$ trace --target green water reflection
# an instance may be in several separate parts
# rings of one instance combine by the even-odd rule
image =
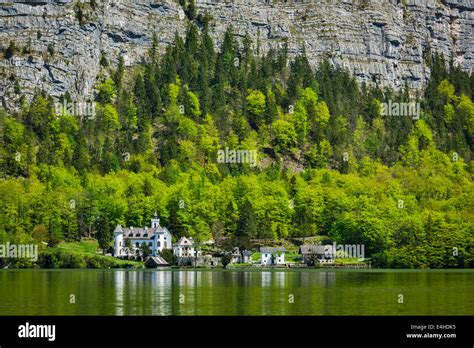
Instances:
[[[0,315],[474,315],[474,270],[405,270],[401,271],[387,270],[290,270],[280,271],[162,270],[1,270],[0,275]],[[403,295],[403,304],[398,303],[399,293]],[[75,295],[75,303],[70,303],[71,295]]]

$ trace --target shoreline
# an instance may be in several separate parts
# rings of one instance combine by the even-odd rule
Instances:
[[[410,268],[403,269],[399,268],[316,268],[312,267],[300,268],[282,268],[268,267],[264,268],[250,267],[223,268],[199,267],[175,267],[147,268],[141,268],[16,268],[0,269],[0,272],[5,271],[29,271],[33,270],[44,271],[123,271],[145,271],[149,272],[176,271],[188,271],[211,272],[279,272],[316,272],[320,271],[325,272],[348,272],[369,272],[373,273],[390,271],[391,272],[422,272],[420,271],[433,272],[455,271],[464,272],[474,272],[474,268],[416,268],[418,269]]]

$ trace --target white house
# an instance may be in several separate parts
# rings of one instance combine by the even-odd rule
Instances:
[[[173,252],[176,257],[195,257],[195,251],[193,238],[191,237],[185,238],[187,237],[181,237],[177,243],[175,245],[173,249]]]
[[[261,255],[260,260],[261,265],[273,265],[284,264],[285,262],[285,253],[286,249],[282,247],[278,248],[272,247],[261,247],[260,250]]]
[[[125,257],[141,255],[141,248],[144,242],[149,246],[152,256],[155,256],[164,249],[172,249],[172,238],[171,234],[166,227],[160,226],[160,221],[155,211],[154,217],[151,221],[151,227],[123,227],[118,224],[114,231],[114,253],[115,257]],[[130,247],[126,247],[126,239],[130,240]]]
[[[235,248],[232,254],[232,259],[231,263],[249,263],[252,252],[248,250],[243,250],[245,251],[240,252],[239,248]]]

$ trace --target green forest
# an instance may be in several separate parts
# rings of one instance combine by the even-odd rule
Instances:
[[[94,117],[78,117],[64,112],[58,115],[53,98],[38,90],[31,102],[26,102],[18,85],[19,109],[14,113],[0,112],[0,243],[37,243],[45,249],[86,237],[96,238],[104,251],[112,247],[114,226],[148,226],[155,210],[175,238],[191,236],[198,242],[223,239],[232,240],[239,245],[256,239],[276,243],[284,239],[319,236],[332,243],[365,245],[366,255],[379,267],[404,268],[474,267],[474,195],[472,158],[474,130],[474,78],[427,48],[424,57],[431,70],[431,78],[422,91],[411,91],[406,87],[398,91],[357,82],[350,73],[325,61],[315,68],[309,64],[303,45],[299,55],[290,60],[287,45],[261,53],[260,43],[234,34],[230,26],[218,49],[209,34],[209,19],[204,15],[189,23],[186,33],[161,53],[155,35],[148,55],[139,66],[126,69],[123,58],[101,56],[102,72],[97,78]],[[381,105],[388,102],[420,102],[420,118],[382,115]],[[218,163],[218,150],[226,149],[257,151],[257,167],[244,163]],[[67,92],[61,98],[60,103],[74,103]]]

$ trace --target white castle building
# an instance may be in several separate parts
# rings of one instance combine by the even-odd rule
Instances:
[[[114,230],[114,253],[115,257],[126,257],[133,256],[133,257],[141,255],[141,248],[144,242],[150,249],[151,255],[155,256],[164,249],[173,249],[171,234],[166,227],[160,226],[160,221],[155,211],[154,217],[151,221],[151,227],[122,227],[119,223]],[[126,239],[130,240],[129,246],[127,248]]]

